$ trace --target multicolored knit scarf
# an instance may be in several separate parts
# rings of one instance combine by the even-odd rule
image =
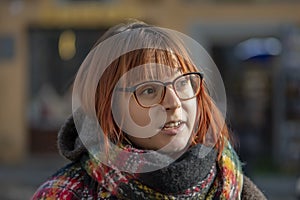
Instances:
[[[222,153],[220,160],[216,161],[217,156],[214,149],[204,158],[198,157],[201,145],[196,145],[186,152],[176,161],[165,168],[151,172],[136,174],[132,174],[120,171],[116,168],[108,167],[98,162],[90,156],[81,161],[88,174],[96,180],[103,189],[100,189],[98,196],[104,199],[109,199],[113,197],[120,199],[223,199],[240,199],[242,190],[243,180],[241,165],[237,155],[229,143],[227,144]],[[127,161],[123,159],[124,163]]]

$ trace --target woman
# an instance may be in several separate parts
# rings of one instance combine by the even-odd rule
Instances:
[[[192,40],[184,35],[174,31],[151,26],[139,21],[132,21],[114,27],[107,31],[96,44],[80,67],[74,84],[73,97],[73,114],[66,122],[59,133],[58,143],[61,154],[73,162],[60,170],[47,180],[34,194],[33,199],[200,199],[266,199],[260,191],[247,177],[242,174],[241,164],[236,153],[231,146],[229,132],[225,123],[224,91],[216,68],[204,50]]]

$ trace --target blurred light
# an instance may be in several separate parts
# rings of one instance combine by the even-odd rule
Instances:
[[[267,38],[266,40],[265,38],[264,45],[268,53],[270,53],[270,55],[274,55],[275,56],[280,54],[282,49],[282,48],[281,44],[279,40],[275,38]]]
[[[282,46],[280,41],[277,39],[273,37],[268,37],[270,38],[252,38],[242,42],[237,45],[235,49],[235,54],[238,58],[242,60],[246,60],[252,58],[262,56],[276,56],[280,54],[282,50]]]
[[[70,30],[65,30],[67,31],[62,32],[59,38],[59,42],[58,47],[59,54],[62,60],[69,60],[73,58],[76,53],[76,36],[74,32]]]

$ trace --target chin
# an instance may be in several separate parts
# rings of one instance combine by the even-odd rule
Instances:
[[[181,142],[177,141],[176,142],[174,141],[171,142],[162,148],[161,149],[160,151],[166,153],[174,153],[179,152],[185,149],[187,145],[187,142],[185,141],[179,141]]]

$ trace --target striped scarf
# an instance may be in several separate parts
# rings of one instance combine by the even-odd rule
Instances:
[[[102,199],[184,199],[220,199],[224,200],[233,199],[241,199],[241,194],[243,182],[243,178],[241,164],[236,153],[229,143],[224,148],[220,159],[216,162],[216,153],[213,152],[207,155],[205,159],[201,161],[196,155],[201,145],[197,145],[186,152],[181,157],[180,162],[175,162],[164,168],[150,173],[132,174],[120,171],[116,168],[105,166],[92,157],[85,157],[82,161],[83,166],[90,176],[94,178],[103,189],[98,190],[98,196]],[[124,165],[127,161],[123,159]],[[133,148],[129,151],[135,151]],[[142,150],[135,150],[139,152]]]

